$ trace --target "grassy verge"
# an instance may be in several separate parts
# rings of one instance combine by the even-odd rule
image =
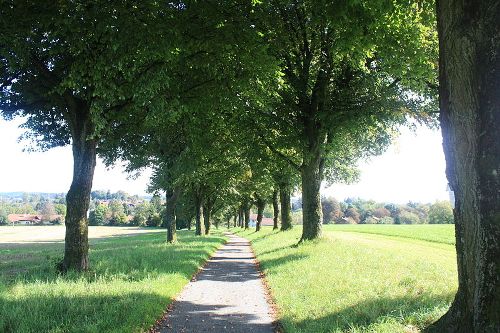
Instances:
[[[305,243],[295,248],[301,233],[300,226],[289,232],[272,232],[268,227],[257,233],[253,231],[237,232],[251,240],[257,256],[265,273],[279,312],[280,319],[287,333],[300,332],[416,332],[441,316],[449,306],[457,287],[455,249],[449,244],[410,239],[414,229],[401,226],[399,238],[390,232],[384,235],[337,231],[334,227],[326,226],[323,239]],[[424,226],[421,230],[422,234],[434,232],[434,226]]]
[[[192,232],[180,231],[179,242],[173,245],[164,243],[164,233],[146,234],[137,236],[117,237],[97,241],[91,246],[90,257],[92,268],[90,272],[83,274],[56,275],[54,265],[62,251],[63,244],[7,245],[0,248],[0,332],[145,332],[161,315],[174,296],[178,293],[196,271],[224,240],[222,234],[215,234],[209,237],[195,237]]]
[[[456,244],[455,243],[454,225],[450,224],[442,225],[340,225],[325,225],[324,228],[328,231],[342,231],[363,233],[376,234],[388,236],[394,236],[398,237],[429,241],[429,242],[442,243],[452,245]]]

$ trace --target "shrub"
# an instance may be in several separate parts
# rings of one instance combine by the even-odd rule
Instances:
[[[378,222],[378,224],[394,224],[394,219],[392,217],[388,216],[381,218]]]
[[[135,214],[132,219],[130,223],[131,225],[136,226],[142,226],[146,225],[147,220],[145,216],[142,214]]]
[[[421,222],[419,218],[416,214],[406,211],[402,211],[399,215],[399,224],[420,224]]]
[[[1,212],[0,210],[0,225],[7,225],[8,223],[8,216],[6,212],[2,210]]]
[[[349,217],[345,217],[343,218],[339,218],[334,222],[337,224],[357,224],[355,220],[353,218]]]
[[[146,222],[146,225],[150,227],[157,227],[161,225],[162,224],[162,220],[160,215],[158,214],[152,214],[154,215],[150,215]]]
[[[360,215],[356,208],[352,207],[351,207],[347,209],[344,214],[344,217],[353,219],[356,222],[354,223],[359,223],[360,221]]]
[[[378,224],[379,219],[370,216],[370,217],[367,218],[361,223],[366,224]]]
[[[381,219],[385,217],[387,217],[391,216],[391,212],[387,209],[383,207],[382,207],[375,209],[372,214],[374,215],[373,216],[378,218]]]
[[[438,201],[430,206],[428,218],[429,218],[429,223],[434,224],[449,224],[454,223],[453,208],[452,210],[451,204],[447,201]]]
[[[323,223],[325,224],[334,223],[335,220],[341,216],[341,209],[340,204],[336,199],[332,197],[331,197],[326,198],[324,197],[321,199],[322,203]]]

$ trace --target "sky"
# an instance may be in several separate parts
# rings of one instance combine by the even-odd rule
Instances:
[[[383,155],[360,162],[361,175],[359,183],[351,185],[335,184],[322,190],[322,195],[333,196],[340,200],[350,197],[356,197],[384,202],[405,203],[409,201],[430,202],[449,199],[446,189],[445,162],[441,143],[442,139],[439,131],[421,127],[414,133],[407,129],[402,129],[402,134]],[[23,152],[26,143],[18,143],[18,138],[24,131],[18,127],[23,121],[18,119],[8,122],[0,119],[0,192],[15,192],[19,191],[30,192],[64,193],[69,189],[72,173],[72,155],[70,146],[51,149],[46,152],[37,152],[33,153]],[[93,183],[93,190],[110,190],[114,192],[122,189],[130,194],[146,195],[150,171],[146,171],[138,179],[130,179],[121,165],[108,169],[98,160]]]

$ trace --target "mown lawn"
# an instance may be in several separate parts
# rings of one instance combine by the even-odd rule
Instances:
[[[296,246],[301,234],[300,226],[289,232],[274,232],[267,227],[257,234],[252,230],[237,233],[251,240],[258,259],[264,272],[279,311],[279,318],[287,333],[298,332],[416,332],[441,316],[446,310],[452,300],[457,287],[455,246],[449,244],[453,236],[453,226],[418,226],[368,226],[324,226],[324,238]]]
[[[84,274],[69,274],[62,277],[55,272],[55,263],[61,258],[63,243],[54,243],[30,245],[0,245],[0,332],[143,332],[148,330],[161,315],[174,296],[178,293],[191,277],[224,240],[223,234],[217,233],[209,237],[195,237],[192,232],[180,231],[178,244],[165,244],[165,233],[159,233],[122,237],[117,237],[94,241],[90,250],[91,271]]]

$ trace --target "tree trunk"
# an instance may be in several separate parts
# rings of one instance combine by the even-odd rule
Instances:
[[[208,199],[207,201],[203,207],[203,215],[205,231],[205,235],[207,235],[210,233],[211,221],[212,205]]]
[[[244,212],[242,207],[241,206],[238,212],[238,226],[243,228],[244,226]]]
[[[237,215],[235,215],[233,221],[234,226],[236,229],[237,225]]]
[[[277,189],[275,189],[273,193],[273,230],[277,230],[278,228],[279,212],[280,214],[279,203],[279,193]]]
[[[175,242],[177,238],[176,235],[176,218],[175,209],[178,193],[172,189],[168,189],[166,192],[166,204],[165,217],[165,221],[167,228],[167,242],[171,243]]]
[[[246,205],[244,211],[244,228],[245,230],[249,228],[250,214],[250,206],[248,205]]]
[[[195,216],[195,235],[200,236],[204,234],[204,226],[202,220],[203,212],[202,201],[201,199],[198,195],[195,199],[195,207],[196,211]]]
[[[315,239],[321,235],[322,217],[322,213],[320,189],[323,176],[322,173],[322,164],[320,155],[318,151],[307,163],[302,165],[301,175],[302,185],[303,228],[301,241]]]
[[[265,208],[266,202],[262,198],[258,197],[257,202],[257,215],[256,228],[256,232],[260,231],[263,217],[263,213]]]
[[[291,203],[290,184],[282,183],[279,185],[280,191],[281,215],[281,231],[284,231],[292,229]]]
[[[72,137],[73,142],[72,145],[74,165],[73,170],[73,177],[71,185],[66,197],[67,207],[67,211],[65,221],[66,228],[64,260],[61,264],[60,270],[64,272],[70,270],[83,271],[89,269],[88,244],[88,225],[87,212],[89,208],[93,178],[96,162],[96,148],[97,142],[93,139],[88,139],[88,135],[91,131],[90,126],[89,114],[84,113],[83,119],[78,118],[73,126]]]
[[[454,210],[459,287],[452,305],[447,313],[427,330],[433,332],[500,332],[500,145],[500,30],[500,0],[466,1],[439,0],[437,5],[440,48],[440,119],[447,167],[446,171],[449,183],[455,195],[455,206]]]

